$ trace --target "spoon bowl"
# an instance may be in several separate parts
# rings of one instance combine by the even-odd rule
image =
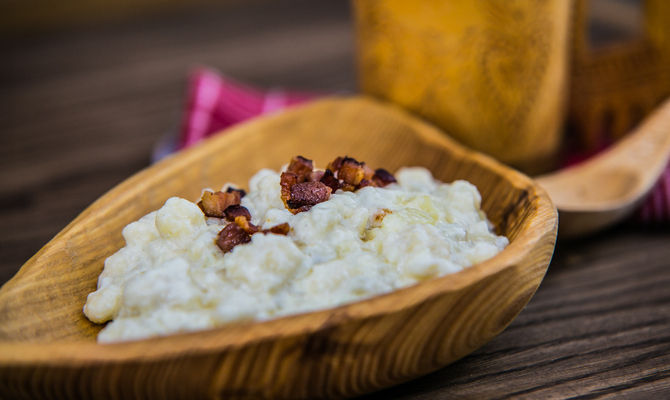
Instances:
[[[0,289],[0,398],[86,398],[107,399],[142,398],[304,398],[353,396],[399,383],[427,373],[467,355],[499,334],[516,316],[536,291],[551,259],[556,238],[557,213],[546,193],[529,178],[485,156],[462,148],[434,128],[396,108],[365,98],[324,100],[274,116],[254,120],[167,159],[131,177],[92,204],[23,266],[17,275]],[[159,207],[172,195],[196,200],[202,187],[217,187],[228,181],[243,183],[261,167],[278,168],[297,153],[319,160],[329,160],[344,153],[392,171],[407,164],[428,167],[439,180],[467,179],[477,186],[483,197],[482,206],[498,232],[510,238],[510,245],[495,257],[457,273],[419,283],[397,291],[339,307],[262,322],[233,324],[210,330],[107,345],[97,344],[95,338],[101,327],[88,321],[81,312],[88,293],[94,290],[104,259],[123,246],[121,230],[126,224]]]
[[[669,99],[627,136],[611,147],[596,156],[581,164],[536,178],[537,182],[548,192],[560,213],[560,222],[559,233],[561,237],[574,237],[596,232],[621,220],[632,213],[652,187],[664,170],[670,158],[670,101]]]

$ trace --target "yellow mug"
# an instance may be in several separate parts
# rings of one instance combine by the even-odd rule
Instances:
[[[436,124],[449,134],[468,146],[492,155],[502,161],[532,173],[550,168],[560,145],[566,95],[569,46],[568,37],[572,0],[353,0],[357,37],[357,55],[359,82],[364,93],[392,101]]]

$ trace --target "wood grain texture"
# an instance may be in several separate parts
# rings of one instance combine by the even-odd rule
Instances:
[[[569,22],[572,2],[567,0],[501,2],[493,1],[447,2],[439,0],[412,2],[401,0],[353,0],[356,19],[359,78],[363,92],[397,103],[432,122],[469,147],[492,155],[498,159],[532,173],[542,172],[551,167],[560,145],[567,83]]]
[[[88,208],[23,266],[17,275],[0,289],[0,377],[7,395],[16,395],[9,382],[23,382],[38,370],[55,377],[63,387],[89,391],[97,398],[123,398],[99,382],[103,377],[132,372],[133,376],[143,376],[145,395],[184,398],[184,394],[205,390],[202,395],[236,398],[304,398],[346,396],[363,393],[403,381],[434,370],[473,351],[501,332],[527,303],[539,285],[553,253],[557,226],[556,211],[546,194],[528,178],[484,156],[462,149],[440,132],[398,110],[364,98],[325,100],[276,116],[256,120],[163,161],[123,182]],[[239,324],[205,332],[104,346],[93,342],[99,327],[88,322],[80,312],[87,294],[93,289],[104,259],[123,245],[120,232],[126,224],[159,207],[173,195],[195,199],[203,187],[214,187],[224,182],[246,182],[260,167],[278,168],[297,152],[318,160],[332,159],[339,154],[354,154],[362,160],[394,170],[404,165],[425,165],[440,180],[468,179],[478,187],[483,197],[482,207],[499,232],[510,238],[510,245],[497,257],[456,274],[435,279],[399,291],[335,309],[299,315],[256,324]],[[37,393],[55,389],[47,380],[34,387]],[[254,362],[260,351],[265,355],[263,363]],[[197,378],[189,372],[198,366]]]
[[[200,64],[215,66],[237,78],[268,87],[276,85],[325,91],[351,91],[355,88],[352,35],[346,1],[281,0],[258,7],[246,3],[239,7],[195,7],[178,15],[165,15],[23,38],[0,38],[0,87],[0,210],[0,282],[5,282],[31,256],[89,204],[124,179],[149,164],[152,145],[167,130],[176,125],[189,65]],[[534,398],[668,398],[670,394],[670,332],[670,299],[667,288],[670,283],[670,231],[665,227],[653,229],[624,225],[575,242],[559,241],[552,264],[535,296],[506,330],[475,352],[435,373],[369,396],[373,399]],[[132,368],[125,376],[133,382],[129,385],[116,385],[118,376],[105,376],[100,383],[128,398],[147,392],[142,387],[143,376],[132,377]],[[93,397],[87,391],[58,386],[41,396],[54,398],[72,393]],[[12,381],[11,387],[28,397],[34,390],[31,383]],[[36,372],[28,379],[40,386],[45,380],[56,386],[51,374]],[[260,350],[254,359],[263,363],[266,354]]]

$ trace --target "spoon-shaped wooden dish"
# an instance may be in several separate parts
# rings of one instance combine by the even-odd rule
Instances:
[[[468,354],[499,334],[528,302],[540,283],[553,253],[557,226],[557,213],[546,193],[527,177],[483,155],[461,148],[434,128],[394,108],[363,98],[325,100],[278,115],[250,122],[140,172],[98,199],[23,266],[19,273],[0,290],[0,397],[61,398],[302,398],[351,396],[396,384],[434,370]],[[350,305],[258,323],[237,324],[200,332],[108,345],[98,345],[94,339],[100,327],[89,322],[81,312],[87,294],[94,289],[105,258],[124,245],[120,233],[124,225],[161,206],[168,197],[176,195],[196,200],[202,187],[217,187],[228,181],[244,183],[261,167],[278,168],[296,154],[305,154],[321,165],[339,155],[348,154],[375,165],[394,170],[403,165],[426,165],[440,180],[468,179],[479,188],[487,215],[499,231],[509,237],[511,244],[496,257],[463,271]]]
[[[561,237],[572,237],[591,233],[613,224],[628,216],[650,190],[666,166],[670,157],[670,99],[653,113],[630,134],[607,150],[579,165],[537,178],[537,182],[546,189],[560,213],[560,227],[559,232]]]

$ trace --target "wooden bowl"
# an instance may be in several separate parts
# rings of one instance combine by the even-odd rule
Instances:
[[[352,396],[396,384],[437,369],[472,352],[501,332],[523,308],[539,286],[554,251],[558,215],[546,193],[527,177],[483,155],[461,148],[436,129],[399,110],[366,98],[326,99],[285,113],[244,124],[136,174],[97,200],[36,254],[0,289],[0,398],[64,398],[303,398]],[[304,154],[321,166],[338,155],[347,154],[393,171],[404,164],[426,166],[441,180],[467,179],[478,187],[483,197],[482,206],[499,232],[510,238],[510,245],[496,257],[459,272],[345,306],[257,323],[236,324],[205,331],[102,346],[94,341],[100,327],[89,322],[81,312],[88,293],[94,290],[104,259],[124,245],[120,231],[128,223],[161,206],[167,198],[176,195],[196,200],[202,187],[217,187],[228,181],[243,183],[261,167],[278,168],[296,154]]]

